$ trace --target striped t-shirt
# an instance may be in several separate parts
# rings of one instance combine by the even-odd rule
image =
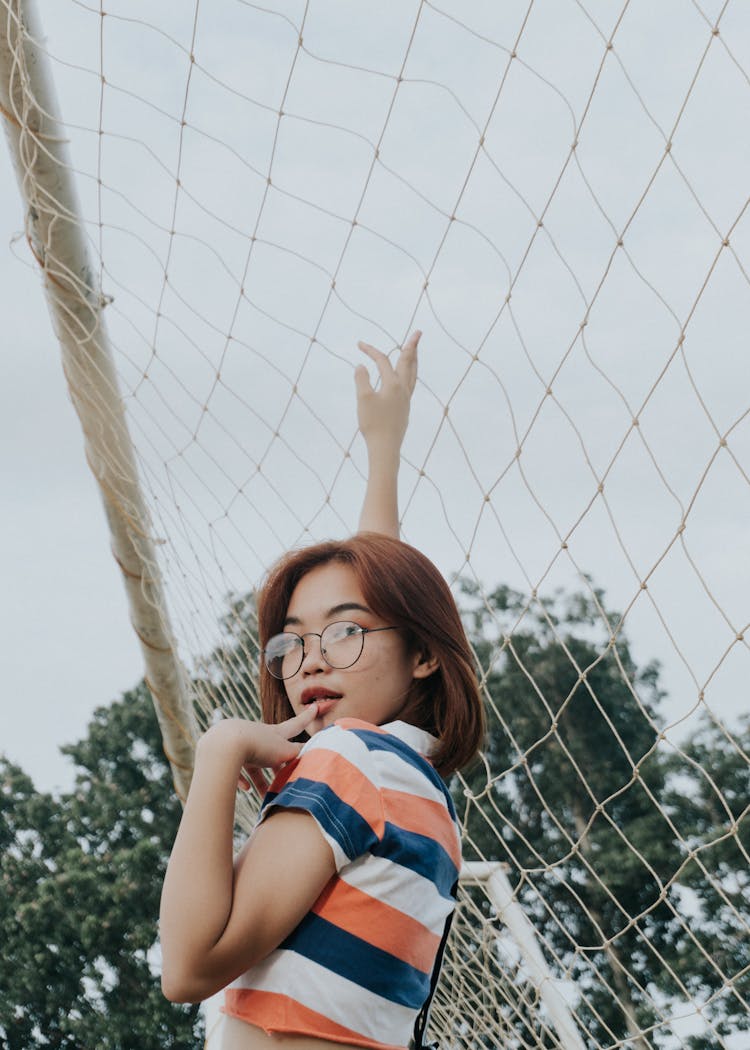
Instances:
[[[225,990],[225,1012],[273,1033],[301,1034],[380,1050],[407,1047],[417,1014],[429,994],[432,970],[446,920],[454,905],[451,891],[460,870],[460,835],[453,804],[442,780],[424,756],[436,743],[429,733],[399,721],[380,726],[345,717],[311,737],[296,760],[280,771],[265,797],[259,820],[278,807],[306,810],[313,816],[334,854],[337,871],[305,918],[276,949]]]

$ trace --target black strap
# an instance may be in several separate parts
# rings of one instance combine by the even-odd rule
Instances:
[[[432,974],[429,994],[416,1019],[414,1028],[412,1045],[414,1050],[429,1050],[423,1040],[428,1023],[433,998],[439,981],[443,958],[447,943],[451,926],[455,911],[455,907],[447,917],[440,945],[438,949]],[[454,901],[457,897],[458,887],[457,880],[451,890]]]

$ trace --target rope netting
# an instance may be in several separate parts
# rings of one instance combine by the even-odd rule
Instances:
[[[365,449],[356,431],[353,373],[358,338],[391,351],[417,326],[424,331],[418,385],[400,473],[404,537],[431,557],[453,583],[479,663],[491,730],[484,762],[454,785],[469,861],[494,863],[512,889],[509,909],[478,879],[466,882],[432,1025],[445,1046],[461,1047],[740,1047],[748,1023],[750,730],[746,712],[750,423],[748,194],[750,185],[750,10],[733,2],[379,2],[196,0],[180,6],[45,0],[40,11],[81,204],[82,226],[96,270],[83,283],[105,296],[109,337],[174,634],[204,725],[217,706],[257,715],[253,589],[284,549],[354,530],[364,486]],[[47,153],[45,139],[31,134],[23,172],[30,208],[69,223],[72,217],[35,184],[31,157]],[[74,401],[95,402],[98,392],[80,377],[71,379]],[[544,984],[554,986],[568,1022],[552,1015]],[[95,456],[123,470],[121,457],[104,441]],[[2,0],[3,25],[17,19],[17,1]],[[15,78],[27,77],[26,59],[15,44]]]

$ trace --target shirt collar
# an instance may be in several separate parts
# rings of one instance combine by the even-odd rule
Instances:
[[[400,720],[380,725],[380,729],[396,737],[421,755],[428,758],[434,752],[438,745],[438,739],[427,731]]]

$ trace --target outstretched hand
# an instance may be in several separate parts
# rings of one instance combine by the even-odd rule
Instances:
[[[399,452],[408,424],[410,401],[417,379],[417,347],[422,333],[417,330],[407,340],[400,352],[394,368],[386,354],[365,342],[358,342],[359,349],[371,359],[377,367],[381,382],[378,389],[373,388],[367,369],[363,364],[354,369],[357,400],[358,423],[370,453]]]

